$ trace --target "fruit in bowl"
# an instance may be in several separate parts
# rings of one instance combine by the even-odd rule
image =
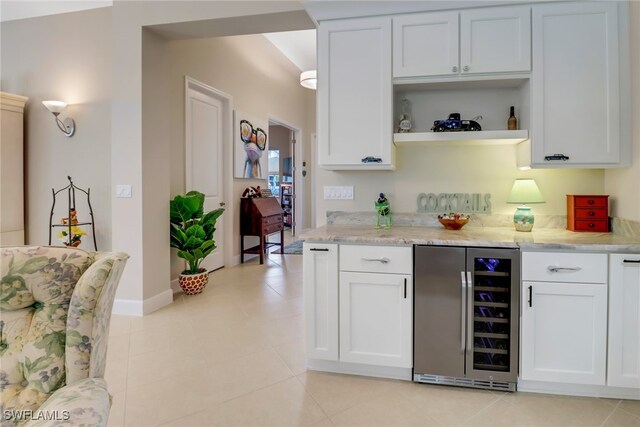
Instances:
[[[468,223],[469,219],[469,215],[460,213],[448,213],[438,215],[438,219],[441,224],[448,230],[460,230],[464,225]]]

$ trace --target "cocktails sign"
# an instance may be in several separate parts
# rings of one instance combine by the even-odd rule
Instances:
[[[491,213],[491,193],[441,193],[436,195],[435,193],[420,193],[417,198],[417,212],[431,212],[438,213],[455,212],[478,213]]]

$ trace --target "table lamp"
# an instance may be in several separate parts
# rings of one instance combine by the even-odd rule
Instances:
[[[543,197],[534,180],[535,179],[516,179],[506,203],[519,204],[514,214],[514,223],[516,231],[529,232],[532,230],[534,223],[534,217],[530,207],[526,206],[527,204],[544,203]]]

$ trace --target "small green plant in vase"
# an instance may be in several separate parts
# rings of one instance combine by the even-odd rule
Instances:
[[[184,195],[178,195],[170,201],[170,245],[178,250],[177,255],[187,261],[187,269],[182,272],[179,278],[179,283],[185,294],[196,294],[202,292],[208,281],[208,272],[200,266],[201,262],[216,249],[215,241],[213,237],[217,220],[225,210],[220,208],[204,213],[204,194],[197,191],[191,191]]]

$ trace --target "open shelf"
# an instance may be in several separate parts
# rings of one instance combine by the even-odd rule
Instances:
[[[492,130],[488,131],[431,132],[420,132],[398,133],[394,133],[394,142],[396,146],[432,146],[445,145],[449,146],[468,145],[514,145],[528,139],[528,130]]]

